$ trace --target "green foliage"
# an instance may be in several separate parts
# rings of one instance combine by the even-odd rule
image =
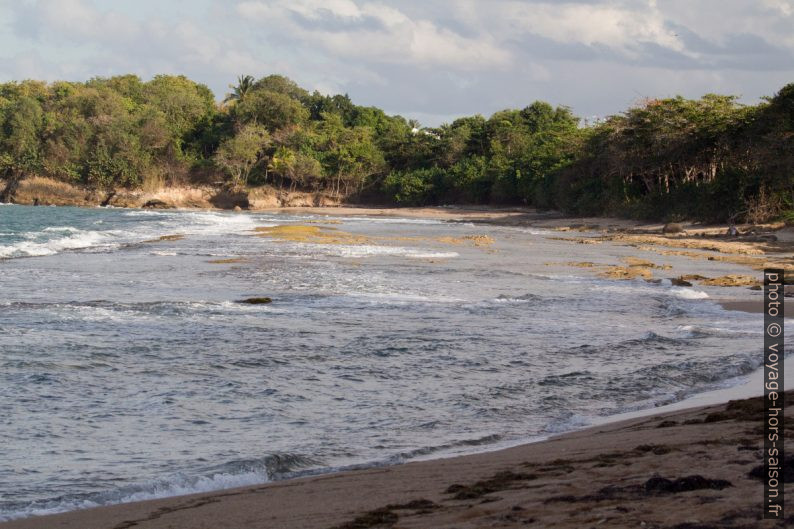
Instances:
[[[753,107],[740,106],[734,97],[709,94],[698,100],[687,100],[680,97],[649,101],[584,132],[569,166],[550,172],[543,187],[543,195],[538,202],[579,214],[606,213],[653,219],[694,218],[711,221],[743,220],[756,221],[769,220],[780,216],[794,195],[794,129],[790,104],[793,91],[790,84],[766,103]]]
[[[272,132],[290,125],[302,124],[308,120],[309,113],[300,102],[286,94],[262,89],[253,89],[244,100],[238,103],[234,109],[235,114],[242,123],[259,123]]]
[[[144,97],[146,102],[152,105],[164,113],[168,125],[174,137],[180,139],[189,134],[204,120],[215,112],[215,102],[211,91],[205,86],[194,82],[183,76],[170,76],[160,75],[144,85]],[[180,141],[176,147],[181,148]]]
[[[230,89],[231,87],[233,91],[225,96],[224,103],[237,102],[244,100],[247,95],[252,89],[254,85],[254,78],[249,75],[240,75],[238,79],[237,85],[229,85]]]
[[[408,205],[456,203],[485,204],[525,204],[585,215],[610,214],[669,220],[688,217],[716,221],[731,219],[791,219],[794,206],[794,83],[786,86],[757,106],[741,106],[735,97],[710,94],[694,101],[680,97],[651,100],[589,127],[582,127],[569,108],[537,101],[522,109],[505,109],[487,118],[477,114],[431,129],[374,107],[355,105],[347,94],[328,95],[309,92],[284,76],[240,76],[221,106],[209,89],[182,76],[161,75],[145,82],[133,75],[89,79],[86,83],[25,81],[0,84],[0,176],[15,178],[36,174],[94,187],[139,186],[153,174],[173,183],[192,172],[210,182],[221,172],[234,187],[271,182],[278,185]]]
[[[266,129],[260,125],[252,123],[242,126],[234,136],[227,139],[221,144],[215,153],[214,158],[215,164],[227,173],[233,187],[241,187],[248,183],[248,177],[255,165],[263,159],[263,153],[270,143],[270,138]]]
[[[0,162],[4,171],[14,173],[23,173],[37,171],[41,162],[41,146],[39,138],[43,124],[43,110],[38,100],[28,95],[23,95],[6,106],[4,114],[2,145],[3,155]]]
[[[397,204],[411,206],[430,204],[434,202],[436,185],[443,179],[444,173],[440,168],[429,168],[390,173],[385,179],[383,184],[386,191]]]

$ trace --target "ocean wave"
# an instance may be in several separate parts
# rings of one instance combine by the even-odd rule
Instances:
[[[691,337],[671,337],[649,331],[638,337],[601,345],[593,345],[587,344],[556,351],[555,355],[563,357],[580,357],[585,358],[602,356],[608,358],[618,355],[622,357],[629,353],[635,352],[639,350],[664,350],[690,347],[692,343]],[[552,382],[558,378],[571,375],[558,375],[546,377],[545,381]],[[590,372],[582,372],[587,375]]]
[[[743,336],[752,336],[764,334],[762,329],[754,330],[738,328],[738,326],[733,328],[725,327],[701,325],[682,325],[677,328],[688,336],[696,338],[703,337],[709,337],[713,336],[720,337]]]
[[[526,303],[536,303],[544,301],[544,298],[540,296],[533,294],[529,293],[523,295],[515,296],[511,296],[502,294],[491,300],[491,302],[496,303],[517,303],[521,304]]]
[[[239,487],[262,484],[287,476],[300,469],[320,465],[319,461],[313,458],[294,454],[273,454],[259,459],[233,461],[214,467],[208,468],[204,472],[193,475],[178,473],[169,477],[121,487],[111,491],[66,495],[46,500],[25,503],[9,502],[0,503],[0,522],[19,518],[44,515],[89,508],[190,494],[215,491]]]
[[[713,358],[700,360],[694,359],[666,362],[636,370],[624,377],[616,377],[615,383],[623,382],[624,388],[637,394],[643,393],[650,396],[666,392],[673,392],[672,401],[683,400],[691,395],[725,386],[724,382],[748,375],[761,367],[763,359],[751,354],[740,354],[726,357]]]
[[[92,301],[54,302],[7,302],[0,305],[12,309],[35,311],[46,311],[56,315],[58,319],[88,321],[127,321],[131,318],[142,318],[167,316],[220,315],[243,313],[260,313],[264,311],[272,312],[272,308],[268,306],[243,304],[233,301],[160,301],[125,303],[104,300]]]
[[[548,423],[543,429],[543,433],[548,434],[559,434],[585,428],[592,424],[592,418],[577,414],[568,414],[568,416]]]
[[[670,290],[673,295],[682,299],[692,300],[709,298],[708,293],[698,290],[692,288],[684,287],[672,287]]]
[[[503,436],[499,434],[490,434],[485,436],[476,438],[459,440],[437,445],[419,448],[393,455],[386,462],[386,464],[395,464],[404,462],[414,459],[421,459],[431,455],[452,451],[456,449],[476,447],[487,445],[491,445],[502,440]]]
[[[108,231],[85,231],[73,228],[67,231],[64,227],[60,231],[52,230],[57,233],[65,232],[70,234],[65,236],[42,241],[33,240],[38,234],[26,234],[26,240],[0,246],[0,258],[30,257],[51,255],[70,250],[77,250],[98,247],[118,247],[119,243],[113,239],[118,236],[118,232]]]
[[[416,294],[411,294],[388,292],[358,292],[349,294],[348,297],[356,301],[365,301],[377,303],[394,304],[431,303],[461,303],[463,299],[445,296],[431,296]]]
[[[78,219],[75,225],[47,226],[35,231],[6,235],[11,237],[15,235],[22,240],[12,240],[0,245],[0,258],[12,258],[46,256],[69,251],[94,249],[100,251],[107,251],[153,239],[163,235],[208,235],[243,234],[262,223],[255,223],[250,215],[204,212],[166,212],[141,210],[139,211],[126,211],[118,217],[129,220],[114,223],[119,229],[88,229],[79,227],[84,222]],[[94,228],[104,224],[103,219],[91,221],[90,227]]]

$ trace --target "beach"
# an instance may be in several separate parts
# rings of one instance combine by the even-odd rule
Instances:
[[[664,225],[605,218],[575,218],[520,208],[283,208],[237,213],[193,209],[166,211],[5,206],[26,224],[0,245],[6,290],[2,342],[10,388],[22,391],[6,444],[5,492],[1,527],[175,527],[592,527],[755,527],[762,487],[747,474],[760,462],[757,404],[725,404],[730,400],[758,394],[761,341],[758,280],[765,265],[792,269],[791,229],[781,226],[739,227],[747,234],[731,240],[720,226],[683,225],[674,233],[664,233]],[[31,294],[27,287],[31,273],[49,288]],[[30,444],[31,431],[43,442]]]
[[[9,522],[0,525],[5,529],[61,528],[65,529],[180,528],[202,529],[227,528],[342,528],[391,527],[395,528],[579,527],[720,528],[786,527],[793,519],[778,523],[760,521],[762,484],[750,473],[761,464],[762,438],[760,431],[762,404],[758,398],[717,405],[661,413],[599,426],[536,443],[486,453],[297,479],[273,484],[114,506]],[[786,430],[792,435],[794,429],[789,419]],[[791,474],[793,464],[789,455],[787,471]]]

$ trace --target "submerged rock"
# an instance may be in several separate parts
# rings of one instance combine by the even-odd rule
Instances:
[[[686,280],[682,277],[678,277],[680,278],[672,278],[670,279],[672,286],[688,287],[692,287],[693,285],[692,283]]]
[[[241,300],[238,300],[238,303],[253,304],[253,305],[264,304],[268,304],[272,302],[272,299],[268,297],[254,297],[245,299]]]

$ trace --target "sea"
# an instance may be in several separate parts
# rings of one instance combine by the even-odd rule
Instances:
[[[735,264],[662,255],[619,244],[579,244],[569,239],[593,234],[387,216],[290,214],[0,205],[0,520],[261,483],[298,476],[491,450],[578,429],[613,415],[678,402],[707,391],[739,385],[762,364],[762,316],[723,309],[715,299],[760,299],[760,293],[743,288],[673,286],[668,278],[689,272],[712,277],[736,272]],[[604,280],[596,270],[569,263],[618,264],[629,256],[656,262],[658,282]],[[263,234],[255,228],[306,226],[345,236],[307,240]],[[270,297],[268,305],[240,303],[251,297]]]

